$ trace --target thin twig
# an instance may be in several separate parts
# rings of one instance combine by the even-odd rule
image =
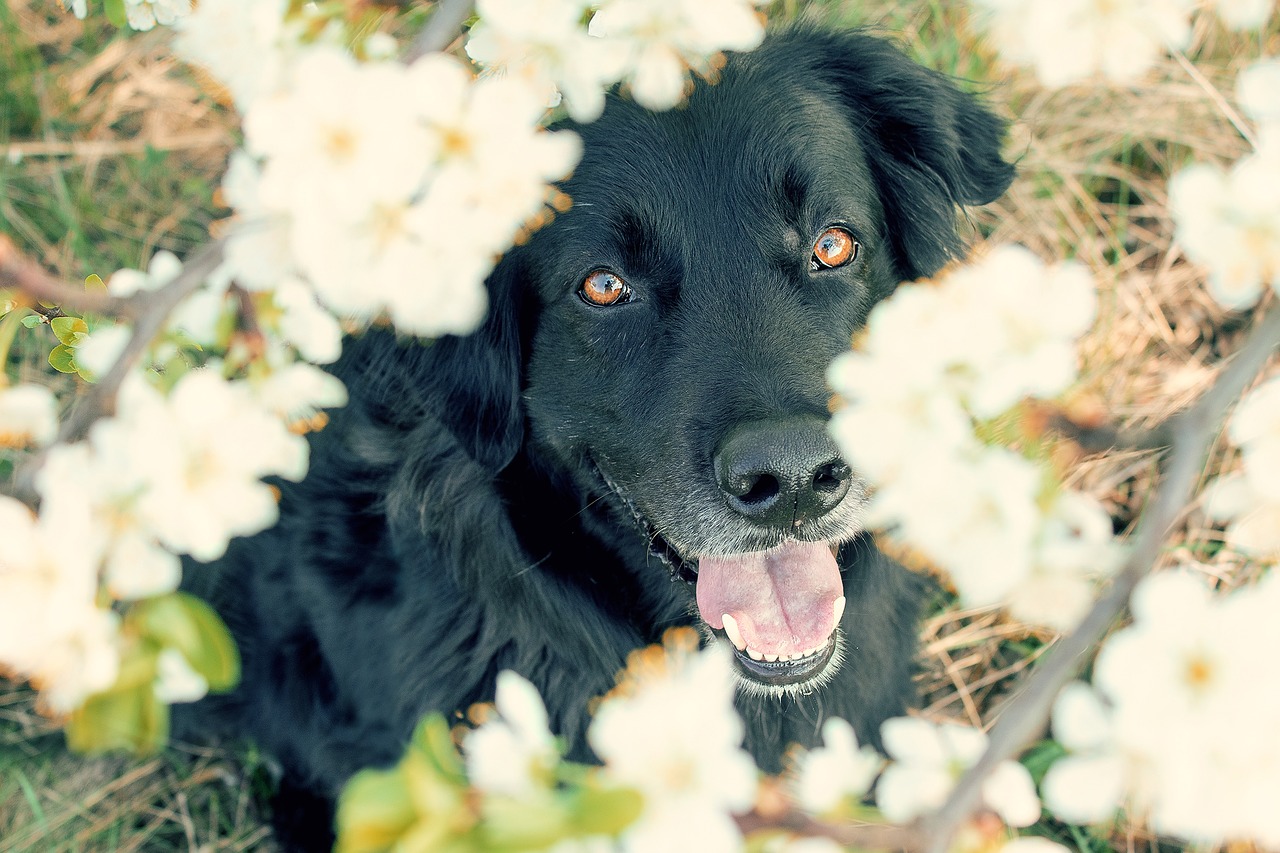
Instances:
[[[206,245],[193,255],[174,279],[156,291],[142,291],[126,300],[116,300],[137,307],[128,313],[135,318],[130,337],[121,353],[107,373],[78,400],[61,426],[56,441],[60,443],[78,441],[84,437],[94,422],[114,412],[116,396],[120,387],[146,348],[164,327],[172,311],[202,284],[222,260],[224,243],[219,240]],[[34,505],[36,501],[35,475],[44,462],[46,453],[42,452],[26,460],[15,473],[11,489],[12,496]],[[54,280],[62,289],[69,286]],[[144,297],[135,302],[138,295]]]
[[[735,818],[744,836],[760,830],[783,829],[801,836],[829,838],[844,847],[863,851],[922,850],[927,838],[913,827],[878,824],[837,824],[816,820],[795,809],[789,809],[783,813],[764,815],[754,811]]]
[[[1166,448],[1171,444],[1173,436],[1172,421],[1168,420],[1148,428],[1123,428],[1110,423],[1098,425],[1084,424],[1074,420],[1064,413],[1056,412],[1048,416],[1048,427],[1070,439],[1083,450],[1090,452],[1103,452],[1111,450],[1156,450]]]
[[[0,289],[14,289],[34,302],[48,302],[82,313],[96,314],[134,320],[147,310],[143,301],[132,297],[122,298],[99,291],[91,291],[68,283],[50,274],[33,261],[21,254],[10,238],[0,234]]]
[[[432,15],[423,29],[404,53],[403,58],[404,63],[411,63],[426,54],[443,51],[456,39],[463,24],[473,13],[474,4],[473,0],[438,0]]]
[[[152,340],[162,331],[171,313],[185,298],[193,293],[221,263],[223,255],[223,241],[215,241],[203,247],[183,265],[181,272],[171,281],[158,290],[146,292],[146,310],[137,316],[129,339],[119,357],[108,371],[75,406],[59,431],[58,442],[68,442],[82,439],[94,421],[113,412],[116,392]]]
[[[1239,113],[1226,99],[1222,94],[1185,55],[1181,50],[1174,49],[1170,52],[1177,62],[1196,84],[1202,88],[1218,108],[1247,142],[1256,150],[1258,146],[1258,140],[1248,124]]]
[[[1154,565],[1171,530],[1180,519],[1203,469],[1204,459],[1231,403],[1239,397],[1280,343],[1280,310],[1273,310],[1257,322],[1245,344],[1202,397],[1192,407],[1173,419],[1171,448],[1163,478],[1141,520],[1128,560],[1112,585],[1072,633],[1062,639],[1029,679],[1025,690],[1008,705],[990,733],[988,748],[979,761],[964,774],[946,804],[921,827],[929,837],[928,853],[945,853],[957,829],[980,807],[980,785],[999,762],[1013,757],[1044,729],[1055,697],[1084,661],[1085,654],[1094,647],[1127,604],[1131,592]]]

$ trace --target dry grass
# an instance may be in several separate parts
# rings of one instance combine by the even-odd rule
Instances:
[[[1002,81],[986,87],[990,98],[1016,118],[1009,150],[1020,162],[1020,177],[1005,198],[971,216],[975,232],[994,242],[1022,242],[1046,258],[1079,258],[1099,272],[1103,286],[1101,321],[1082,346],[1085,380],[1081,395],[1126,424],[1154,425],[1195,399],[1238,345],[1250,318],[1222,311],[1202,291],[1200,272],[1179,254],[1165,208],[1167,178],[1191,159],[1229,162],[1248,148],[1221,108],[1231,100],[1233,74],[1259,53],[1280,53],[1278,28],[1247,39],[1226,34],[1209,19],[1199,21],[1192,55],[1205,79],[1197,80],[1171,58],[1140,87],[1118,91],[1082,87],[1046,93],[1024,74],[1000,67],[985,46],[968,34],[961,3],[828,2],[811,4],[782,1],[782,15],[807,13],[841,25],[874,23],[909,47],[922,62],[963,78]],[[100,25],[87,27],[34,0],[10,0],[0,15],[0,81],[10,74],[0,144],[22,160],[0,171],[0,218],[4,228],[49,266],[72,277],[137,264],[157,248],[186,249],[203,241],[215,211],[211,191],[233,141],[228,116],[165,54],[163,33],[125,38]],[[261,824],[262,768],[241,754],[175,750],[157,759],[83,759],[65,755],[55,729],[32,712],[29,691],[0,683],[0,851],[109,850],[257,850],[269,844]],[[987,612],[940,608],[922,625],[922,713],[988,727],[1054,637]],[[1122,531],[1134,523],[1153,484],[1153,456],[1131,453],[1072,460],[1070,482],[1104,500]],[[1221,534],[1193,508],[1161,562],[1191,565],[1230,588],[1257,571],[1221,548]],[[1106,839],[1047,826],[1061,841],[1092,850],[1155,850],[1139,826],[1117,825]],[[1218,445],[1205,468],[1207,477],[1233,464],[1231,449]],[[37,370],[34,349],[21,369]]]

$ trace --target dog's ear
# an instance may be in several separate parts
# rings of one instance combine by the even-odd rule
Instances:
[[[863,144],[881,194],[889,237],[904,281],[931,275],[962,251],[963,243],[956,230],[957,206],[989,203],[1002,194],[1013,180],[1014,169],[1000,154],[1007,123],[988,110],[976,96],[960,90],[950,78],[915,63],[887,40],[863,34],[804,31],[790,34],[803,41],[819,76],[833,83]]]
[[[521,284],[522,268],[513,251],[497,267],[487,281],[489,305],[485,321],[475,333],[463,336],[448,335],[429,341],[394,337],[390,332],[370,333],[360,340],[357,374],[347,380],[350,390],[373,420],[399,433],[410,433],[428,420],[444,426],[466,453],[483,467],[495,472],[509,464],[523,441],[524,421],[521,402],[522,364],[537,311],[525,309],[525,302],[536,301]]]

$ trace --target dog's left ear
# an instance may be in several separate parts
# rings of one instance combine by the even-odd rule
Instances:
[[[956,229],[957,206],[986,204],[1000,196],[1012,182],[1015,168],[1001,157],[1001,145],[1007,126],[974,95],[961,91],[950,78],[915,63],[889,41],[869,35],[803,31],[789,35],[802,41],[819,77],[824,77],[835,86],[866,151],[884,205],[887,229],[903,281],[930,276],[962,252],[963,243]]]

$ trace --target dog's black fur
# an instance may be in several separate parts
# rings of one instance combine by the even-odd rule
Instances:
[[[352,399],[312,441],[312,471],[303,484],[285,487],[279,526],[235,545],[218,567],[190,567],[189,584],[212,600],[233,629],[244,659],[244,682],[234,694],[202,703],[227,729],[254,737],[285,769],[278,827],[300,849],[327,843],[330,800],[356,769],[395,761],[419,716],[492,699],[496,673],[511,668],[533,681],[546,700],[553,726],[583,758],[588,700],[610,689],[628,651],[658,641],[671,626],[696,625],[711,642],[724,641],[698,617],[692,581],[699,555],[760,551],[790,538],[836,544],[847,607],[839,627],[844,660],[803,691],[744,690],[739,698],[750,750],[766,770],[777,770],[788,743],[813,744],[824,717],[841,715],[874,744],[879,723],[909,703],[921,585],[880,553],[856,526],[862,491],[855,480],[837,512],[780,526],[741,516],[723,494],[714,469],[723,443],[744,424],[822,425],[828,408],[825,367],[897,282],[931,274],[958,252],[957,206],[989,202],[1005,190],[1013,173],[998,151],[1005,126],[970,96],[875,37],[800,29],[775,34],[755,53],[731,57],[716,84],[700,84],[685,107],[656,115],[612,95],[602,120],[579,128],[586,156],[564,188],[574,207],[505,257],[489,280],[490,317],[477,334],[423,344],[376,331],[351,342],[336,369]],[[861,244],[855,261],[837,269],[811,269],[812,242],[832,223],[848,229]],[[577,295],[585,275],[603,267],[631,286],[631,302],[601,308]]]

